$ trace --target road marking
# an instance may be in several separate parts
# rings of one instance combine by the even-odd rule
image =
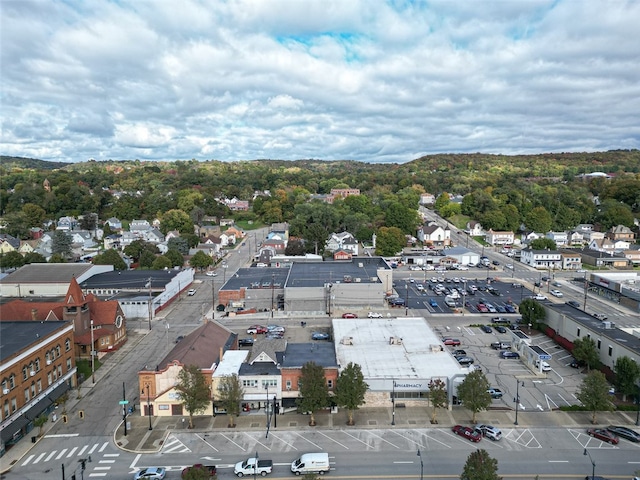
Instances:
[[[410,461],[395,461],[392,463],[397,464],[413,464],[416,462]]]
[[[313,445],[315,447],[321,449],[321,447],[313,442],[302,435],[296,432],[292,432],[296,435],[302,439]]]
[[[547,462],[552,463],[569,463],[569,461],[563,460],[550,460]]]
[[[94,444],[90,451],[89,450],[88,454],[93,454],[96,449],[97,449],[98,445],[99,444]]]
[[[94,467],[94,470],[109,470],[113,467],[109,466],[98,466]]]
[[[571,405],[562,395],[558,394],[558,395],[568,406]]]
[[[108,474],[106,472],[104,473],[93,473],[89,474],[89,477],[104,477]]]
[[[349,448],[345,445],[332,438],[325,434],[321,432],[317,432],[319,433],[328,439],[336,443],[344,448],[348,450]]]
[[[76,437],[80,435],[77,433],[74,434],[51,434],[45,435],[44,439],[45,438],[59,438],[72,437]]]
[[[217,452],[219,452],[219,450],[217,449],[206,440],[199,434],[196,434],[196,437],[200,439],[202,441],[212,449]]]
[[[60,453],[56,458],[56,460],[60,460],[64,455],[67,451],[67,449],[63,449],[63,451],[62,449]]]
[[[224,434],[221,434],[221,436],[227,440],[235,445],[243,451],[246,451],[246,449],[232,440],[231,438]]]
[[[26,458],[27,459],[23,462],[22,466],[25,466],[36,456],[34,455],[33,454]]]
[[[267,450],[271,451],[271,448],[267,446],[263,443],[260,441],[256,440],[256,443],[262,446]],[[252,439],[254,438],[247,432],[241,432],[245,435]]]
[[[293,445],[289,443],[277,435],[272,432],[271,431],[271,436],[274,437],[279,440],[286,445],[290,447],[293,447]]]
[[[344,430],[340,430],[340,432],[365,445],[369,448],[371,447],[368,443],[347,432]]]
[[[53,451],[49,454],[49,456],[43,461],[47,462],[58,452],[55,450]]]
[[[99,460],[98,464],[113,464],[117,461],[115,460]]]
[[[78,452],[78,456],[82,456],[84,452],[88,447],[88,445],[86,445]]]
[[[103,457],[118,457],[121,455],[118,453],[108,453],[103,455],[105,456]]]
[[[73,447],[67,456],[67,458],[69,458],[74,455],[75,451],[79,448],[77,447]]]
[[[44,452],[38,456],[34,461],[33,463],[36,464],[34,463],[39,463],[42,458],[46,455],[46,452]]]
[[[162,451],[164,453],[188,453],[192,451],[172,434],[168,439],[163,446]]]
[[[134,465],[136,465],[142,456],[142,454],[138,454],[131,463],[129,468],[131,469],[135,468]]]

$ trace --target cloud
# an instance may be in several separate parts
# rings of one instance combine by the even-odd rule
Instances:
[[[401,163],[429,153],[454,152],[527,153],[638,148],[640,143],[637,20],[640,16],[640,3],[632,1],[533,0],[525,2],[450,2],[386,2],[327,0],[197,0],[141,2],[131,0],[79,2],[25,0],[3,3],[1,62],[3,125],[0,146],[4,154],[70,161],[116,158],[163,159],[193,158],[226,160],[319,158]]]

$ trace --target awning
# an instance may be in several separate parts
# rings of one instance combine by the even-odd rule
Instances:
[[[0,433],[0,437],[3,443],[8,444],[13,439],[15,434],[21,432],[22,428],[26,426],[30,421],[22,415],[19,417],[10,424],[3,428]],[[19,434],[19,438],[23,437]]]
[[[46,396],[40,400],[32,407],[24,413],[24,416],[31,421],[38,417],[42,412],[54,403],[48,396]]]
[[[52,392],[47,395],[47,396],[52,402],[52,403],[57,401],[62,395],[70,389],[69,383],[65,381],[65,382],[56,387]]]

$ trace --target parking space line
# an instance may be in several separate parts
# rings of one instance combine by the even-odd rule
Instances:
[[[366,448],[371,448],[371,446],[366,442],[365,442],[353,435],[344,430],[341,430],[339,431],[357,441],[362,443],[368,447]],[[369,433],[368,431],[367,433]]]
[[[219,450],[217,449],[206,440],[199,434],[196,434],[196,437],[200,439],[201,441],[207,445],[212,449],[217,452],[219,452]]]
[[[276,438],[276,439],[280,441],[286,445],[290,447],[295,448],[293,445],[287,442],[281,438],[277,435],[272,432],[271,431],[271,436]]]
[[[271,448],[267,447],[265,444],[260,441],[256,439],[255,438],[256,443],[262,446],[267,450],[271,451]],[[243,434],[252,439],[255,439],[247,432],[243,432]]]
[[[339,445],[348,450],[350,448],[345,445],[330,437],[322,432],[317,432],[320,434],[327,438],[327,439],[332,441]]]
[[[546,394],[545,393],[545,398],[547,405],[548,409],[551,410],[553,409],[551,405],[552,403],[555,408],[556,408],[560,407]]]
[[[235,445],[243,451],[246,451],[246,449],[242,447],[242,446],[235,442],[228,436],[222,433],[220,435],[227,440]]]
[[[383,438],[378,435],[376,435],[370,432],[367,432],[371,435],[374,436],[387,443],[388,443],[393,446],[397,448],[401,448],[390,442]]]
[[[321,446],[313,442],[300,434],[296,432],[293,432],[294,434],[298,436],[302,439],[313,445],[315,447],[321,449]]]

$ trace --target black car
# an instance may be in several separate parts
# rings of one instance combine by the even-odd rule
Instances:
[[[314,340],[329,340],[330,337],[328,333],[322,332],[313,332],[311,338]]]
[[[184,339],[184,337],[185,336],[181,335],[177,337],[175,341],[175,343],[178,343]]]
[[[250,338],[242,338],[238,340],[238,345],[241,346],[252,346],[254,343],[254,339],[249,337]]]
[[[460,356],[464,356],[466,355],[466,351],[462,349],[456,349],[455,351],[454,349],[452,353],[454,357]]]
[[[572,300],[568,301],[567,300],[566,304],[575,308],[580,308],[580,303],[576,301]]]
[[[492,333],[492,328],[490,326],[486,325],[481,325],[480,328],[483,332],[488,333]]]
[[[609,426],[605,429],[619,436],[620,437],[624,438],[633,442],[640,442],[640,433],[637,432],[629,428],[621,426]]]
[[[504,333],[503,334],[507,332],[507,329],[505,327],[501,326],[494,326],[495,330],[500,333]]]

